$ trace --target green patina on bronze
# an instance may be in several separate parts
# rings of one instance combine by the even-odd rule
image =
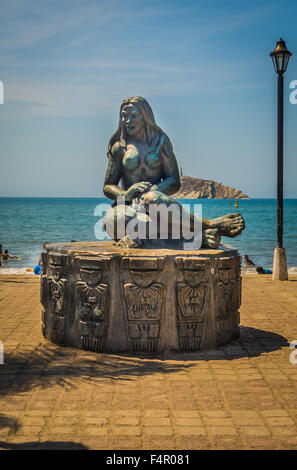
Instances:
[[[117,130],[110,140],[107,154],[109,161],[104,184],[104,194],[109,198],[115,201],[120,196],[125,198],[125,205],[117,206],[116,201],[105,217],[105,228],[110,220],[117,221],[119,217],[124,218],[126,225],[138,212],[130,206],[137,197],[148,214],[148,204],[158,204],[162,203],[168,206],[174,203],[179,205],[183,212],[181,205],[171,196],[180,189],[180,178],[177,161],[169,138],[156,123],[151,107],[144,98],[136,96],[124,100],[121,104],[119,125]],[[233,238],[239,235],[245,227],[243,219],[239,213],[232,213],[212,220],[202,219],[202,247],[209,248],[218,248],[222,236]],[[131,247],[133,243],[126,237],[120,242]],[[195,214],[190,213],[191,231],[194,227]],[[169,217],[168,223],[170,232],[172,221]]]

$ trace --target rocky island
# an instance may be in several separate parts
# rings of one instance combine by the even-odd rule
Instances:
[[[181,182],[181,186],[179,191],[174,194],[174,198],[203,199],[250,199],[246,194],[239,190],[211,180],[204,180],[200,178],[185,176],[180,175]]]

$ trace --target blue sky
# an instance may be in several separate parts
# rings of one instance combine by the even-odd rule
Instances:
[[[107,161],[106,152],[109,139],[117,127],[120,103],[126,96],[143,95],[151,104],[157,122],[169,136],[184,174],[215,180],[242,190],[252,197],[276,197],[276,78],[269,55],[281,35],[286,40],[287,46],[293,53],[285,80],[285,197],[297,197],[297,164],[296,145],[297,105],[289,104],[290,82],[297,79],[297,33],[296,26],[297,4],[295,0],[274,1],[184,0],[46,0],[2,0],[0,6],[1,25],[0,34],[0,79],[4,82],[5,102],[0,108],[0,143],[1,173],[0,196],[37,196],[100,197]]]

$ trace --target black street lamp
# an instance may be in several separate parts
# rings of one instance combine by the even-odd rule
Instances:
[[[272,51],[270,55],[272,59],[275,71],[278,75],[278,95],[277,118],[277,229],[278,245],[274,250],[273,273],[273,280],[287,280],[288,278],[286,258],[286,253],[283,247],[283,164],[283,135],[284,123],[283,119],[284,99],[284,78],[283,76],[286,71],[290,57],[292,54],[286,47],[285,41],[281,38],[277,43],[276,48]]]

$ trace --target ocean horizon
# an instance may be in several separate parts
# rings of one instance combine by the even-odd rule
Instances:
[[[111,204],[110,200],[104,197],[5,197],[0,197],[0,242],[3,251],[8,248],[9,253],[17,256],[22,259],[2,262],[0,273],[21,273],[33,268],[37,263],[44,242],[56,243],[74,240],[79,241],[96,241],[94,230],[95,224],[99,221],[99,217],[94,215],[95,208],[99,204]],[[182,204],[202,204],[202,217],[211,219],[231,212],[240,212],[246,223],[246,228],[238,238],[232,239],[223,237],[222,242],[237,248],[241,256],[248,254],[255,264],[272,268],[274,248],[277,244],[276,222],[277,218],[277,200],[270,198],[251,198],[249,199],[238,199],[239,208],[234,207],[235,199],[177,199]],[[289,272],[296,272],[297,265],[297,198],[286,198],[284,202],[284,230],[283,245],[286,249]]]

